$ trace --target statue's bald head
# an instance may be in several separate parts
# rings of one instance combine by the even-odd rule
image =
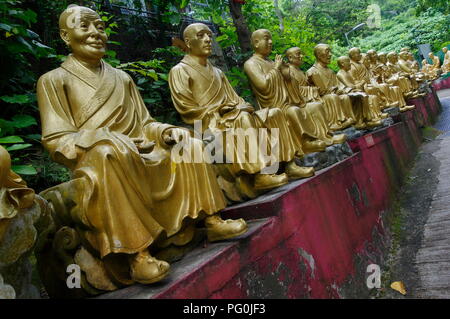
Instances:
[[[322,54],[328,49],[330,49],[330,46],[326,44],[319,44],[314,47],[314,54],[317,59],[321,54]]]
[[[300,53],[302,53],[301,49],[298,47],[291,47],[293,48],[289,48],[286,52],[286,55],[288,59],[295,54]]]
[[[359,48],[355,47],[354,47],[350,49],[348,53],[348,56],[353,59],[355,56],[356,58],[356,56],[361,54],[361,50]]]
[[[188,25],[183,32],[183,39],[186,43],[186,40],[189,40],[196,36],[197,33],[201,30],[206,30],[210,32],[212,35],[212,32],[208,26],[202,23],[195,23]]]
[[[269,35],[271,38],[271,34],[269,30],[265,29],[259,29],[255,31],[254,31],[251,36],[251,43],[254,48],[257,41],[261,39],[266,35]]]
[[[350,63],[350,58],[347,56],[342,56],[337,59],[337,63],[339,67],[340,68],[345,70]]]
[[[99,15],[93,10],[89,8],[81,6],[75,4],[71,4],[60,14],[59,21],[59,30],[66,29],[71,29],[77,27],[80,22],[81,16],[83,14],[99,17]]]

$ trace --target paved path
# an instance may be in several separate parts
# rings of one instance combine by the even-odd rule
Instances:
[[[439,137],[440,141],[440,145],[432,154],[440,163],[437,177],[438,181],[436,189],[431,202],[428,218],[424,228],[422,241],[414,261],[418,274],[418,280],[414,296],[420,298],[450,298],[450,89],[445,92],[440,92],[441,102],[444,108],[439,120],[436,124],[434,128],[447,132]]]

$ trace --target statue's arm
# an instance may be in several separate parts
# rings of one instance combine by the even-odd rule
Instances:
[[[244,70],[247,76],[252,84],[258,91],[262,92],[266,92],[270,87],[271,77],[274,75],[272,74],[280,71],[274,69],[270,70],[266,75],[257,64],[250,60],[247,60],[244,65]]]
[[[319,92],[321,96],[326,94],[328,93],[328,89],[325,85],[320,74],[316,71],[312,69],[310,69],[307,74],[308,76],[309,82],[313,85],[319,88]]]

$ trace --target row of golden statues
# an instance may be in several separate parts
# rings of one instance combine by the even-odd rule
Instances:
[[[371,50],[364,54],[357,48],[350,49],[348,55],[338,58],[339,70],[337,74],[329,68],[332,55],[330,45],[320,44],[313,48],[316,62],[305,74],[300,68],[304,57],[300,48],[294,47],[286,52],[286,61],[278,54],[272,62],[272,37],[268,30],[256,30],[250,38],[255,52],[243,65],[258,105],[252,106],[237,94],[222,71],[207,61],[212,52],[212,33],[208,26],[198,23],[189,25],[182,34],[188,54],[170,71],[168,80],[174,106],[186,124],[192,125],[199,120],[203,131],[226,132],[235,129],[277,129],[277,139],[279,170],[271,174],[263,173],[270,164],[264,154],[256,152],[256,160],[252,162],[240,160],[245,154],[236,148],[232,159],[228,163],[187,162],[175,163],[171,158],[171,151],[179,143],[189,143],[194,150],[202,150],[206,141],[193,137],[192,130],[158,122],[150,115],[135,84],[128,74],[112,67],[102,59],[106,51],[107,36],[104,23],[97,13],[89,8],[71,5],[60,15],[59,24],[61,37],[72,52],[60,67],[45,74],[38,80],[37,93],[42,125],[42,142],[53,160],[69,168],[73,179],[41,193],[53,210],[53,223],[37,253],[40,273],[50,295],[57,295],[66,288],[67,266],[75,263],[83,270],[82,291],[73,294],[80,296],[110,291],[135,282],[147,284],[159,281],[169,274],[170,263],[203,230],[210,242],[228,239],[244,234],[249,228],[244,220],[223,220],[219,213],[229,201],[253,198],[264,192],[297,179],[314,176],[314,167],[300,167],[295,160],[309,153],[324,151],[328,146],[345,143],[347,136],[340,131],[352,126],[358,130],[379,127],[388,115],[385,110],[394,106],[405,112],[414,108],[406,103],[405,98],[424,96],[421,86],[432,78],[427,70],[420,71],[409,50],[405,48],[399,53],[381,53]],[[237,148],[235,144],[226,142],[226,147]]]

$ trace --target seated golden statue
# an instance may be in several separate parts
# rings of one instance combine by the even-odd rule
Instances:
[[[450,52],[447,47],[444,47],[442,50],[442,51],[444,54],[444,61],[441,68],[442,72],[442,74],[445,74],[450,72]]]
[[[425,79],[423,73],[419,72],[418,68],[419,68],[412,54],[408,51],[401,51],[399,55],[399,57],[398,64],[401,70],[407,74],[412,78],[419,84],[423,82]]]
[[[252,33],[251,40],[254,51],[253,56],[246,61],[244,65],[244,70],[250,82],[252,89],[257,101],[259,108],[268,112],[281,111],[287,120],[290,131],[290,135],[297,141],[297,155],[301,156],[308,153],[326,150],[327,143],[321,140],[319,136],[321,131],[316,129],[321,125],[325,125],[325,123],[317,123],[313,120],[319,120],[321,116],[320,110],[311,118],[307,115],[314,111],[313,107],[307,110],[291,102],[286,88],[281,70],[283,66],[283,62],[281,56],[277,55],[275,63],[267,58],[272,50],[272,38],[269,31],[261,29]]]
[[[112,67],[102,60],[106,49],[107,37],[104,23],[96,12],[86,7],[71,5],[60,15],[59,24],[61,37],[72,52],[60,67],[41,76],[37,85],[37,93],[42,125],[42,142],[53,160],[71,169],[74,180],[43,193],[49,200],[56,191],[70,206],[63,206],[61,210],[67,209],[66,215],[58,211],[54,203],[56,216],[62,221],[60,231],[67,232],[67,227],[74,229],[83,246],[97,262],[107,267],[106,261],[109,257],[120,256],[126,265],[115,283],[126,284],[137,282],[146,284],[159,281],[169,273],[169,264],[152,256],[151,251],[158,245],[184,236],[183,242],[190,242],[183,231],[190,228],[195,222],[204,219],[209,241],[226,239],[242,234],[248,229],[244,220],[223,221],[217,213],[226,206],[225,198],[219,186],[212,166],[205,163],[173,162],[170,155],[172,146],[182,141],[199,150],[204,146],[201,140],[191,138],[188,130],[157,122],[149,113],[131,77],[126,73]],[[54,247],[63,244],[58,242],[56,233]],[[78,248],[76,256],[85,256]],[[91,278],[90,284],[95,286],[96,278]],[[107,269],[108,275],[115,271]]]
[[[46,207],[44,202],[36,197],[34,191],[28,187],[21,177],[11,170],[11,158],[7,151],[0,145],[0,299],[29,298],[39,298],[39,291],[32,283],[32,279],[31,266],[28,259],[31,250],[35,247],[37,236],[39,229],[37,225],[43,221],[42,217]]]
[[[433,52],[431,52],[430,51],[429,56],[428,56],[432,63],[431,64],[434,69],[439,70],[440,70],[440,66],[441,66],[439,57],[435,56]]]
[[[394,84],[398,85],[404,97],[409,98],[414,98],[419,96],[420,92],[418,91],[419,87],[417,82],[414,77],[411,77],[411,75],[403,71],[398,64],[398,53],[392,51],[387,54],[387,64],[386,62],[387,70],[386,83],[390,84]]]
[[[325,119],[326,118],[324,101],[320,96],[318,87],[311,86],[305,73],[299,68],[303,63],[303,54],[300,48],[296,47],[286,50],[286,56],[289,62],[287,66],[281,69],[284,77],[286,86],[292,103],[305,108],[316,126],[317,136],[318,136],[329,145],[334,144],[339,144],[345,142],[346,138],[345,134],[332,135],[331,131]],[[316,118],[318,114],[320,118]]]
[[[421,72],[425,74],[426,78],[426,79],[431,81],[435,80],[440,77],[439,76],[436,70],[437,69],[434,69],[432,65],[429,64],[427,59],[424,59],[422,62],[422,67]]]
[[[378,97],[374,95],[365,94],[366,83],[362,81],[356,82],[350,73],[351,67],[351,63],[350,58],[346,56],[343,56],[338,59],[338,65],[340,69],[337,74],[338,79],[345,87],[345,92],[351,97],[353,105],[359,105],[359,109],[361,110],[358,115],[358,120],[363,122],[369,127],[375,127],[380,125],[380,118],[388,118],[388,114],[380,112]]]
[[[188,26],[184,31],[183,36],[188,52],[179,64],[172,68],[169,74],[169,84],[174,105],[186,123],[193,124],[198,120],[202,125],[202,131],[208,130],[226,132],[231,129],[241,129],[278,128],[280,132],[279,144],[280,148],[278,162],[287,162],[285,170],[287,174],[265,174],[260,172],[268,165],[263,154],[259,154],[256,161],[251,162],[246,156],[249,152],[249,146],[242,150],[236,149],[237,143],[230,146],[225,142],[226,147],[234,147],[234,159],[227,165],[228,170],[234,177],[239,179],[241,175],[254,175],[254,181],[253,186],[255,190],[267,190],[285,184],[288,180],[311,176],[314,172],[312,168],[302,168],[297,166],[293,160],[297,148],[295,142],[291,138],[281,111],[273,110],[270,114],[265,110],[255,111],[253,107],[238,96],[221,70],[213,66],[208,59],[212,52],[211,48],[212,33],[208,26],[201,23],[196,23]],[[253,134],[256,142],[259,133],[255,130]]]
[[[350,72],[355,81],[364,81],[367,85],[365,88],[366,93],[378,96],[381,110],[388,107],[399,107],[401,112],[414,108],[411,106],[406,106],[406,103],[399,87],[383,83],[379,83],[376,77],[364,64],[363,56],[359,48],[353,48],[349,50],[349,58],[350,56],[352,66]]]
[[[317,62],[307,71],[308,81],[313,85],[319,88],[319,93],[325,103],[325,110],[326,118],[331,129],[334,130],[344,129],[354,124],[355,128],[360,129],[366,126],[362,123],[356,123],[356,117],[350,97],[344,92],[342,85],[338,80],[336,74],[328,66],[331,62],[332,55],[330,46],[325,44],[318,44],[314,49],[314,54]]]

